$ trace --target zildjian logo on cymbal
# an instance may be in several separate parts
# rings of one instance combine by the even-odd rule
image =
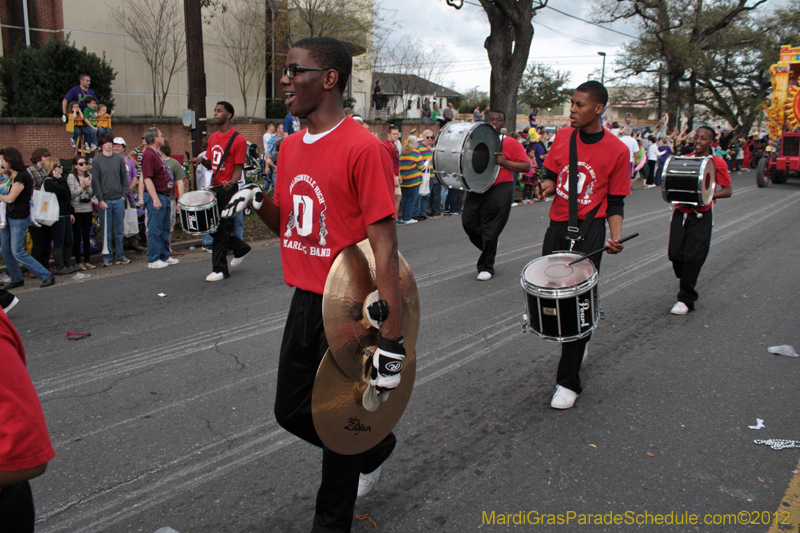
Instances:
[[[356,435],[363,432],[371,431],[371,427],[361,424],[360,418],[352,417],[348,419],[348,424],[343,428],[347,430],[355,432]]]

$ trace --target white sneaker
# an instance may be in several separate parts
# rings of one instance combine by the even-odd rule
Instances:
[[[578,394],[571,390],[558,385],[551,401],[551,407],[557,409],[568,409],[574,406],[574,404],[578,396]]]
[[[360,474],[358,487],[357,498],[362,498],[368,494],[375,486],[380,476],[381,468],[380,465],[377,469],[370,473],[366,474]]]
[[[414,224],[418,222],[416,219],[412,218],[404,222],[404,224]]]
[[[179,260],[175,258],[169,257],[165,262],[169,264],[170,265],[178,264],[180,262]]]
[[[689,311],[689,307],[684,303],[679,301],[674,304],[670,312],[675,315],[686,315]]]
[[[242,263],[242,262],[246,256],[250,254],[249,250],[246,254],[238,258],[234,257],[231,261],[230,265],[231,267],[235,267]]]
[[[222,272],[212,272],[206,277],[206,281],[209,282],[214,282],[222,280],[226,277],[225,276]]]
[[[169,263],[160,260],[156,260],[156,261],[148,263],[148,268],[154,269],[158,269],[168,267]]]
[[[486,271],[480,271],[477,276],[477,280],[481,281],[485,281],[490,280],[493,276],[490,272]]]
[[[641,188],[646,189],[654,188],[657,186],[654,184],[648,184],[646,185],[645,185]]]

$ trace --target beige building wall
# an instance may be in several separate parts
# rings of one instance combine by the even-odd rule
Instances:
[[[77,48],[84,48],[101,56],[105,53],[106,59],[117,72],[112,88],[114,94],[116,115],[121,116],[153,116],[153,93],[150,68],[141,56],[137,45],[112,18],[112,8],[126,9],[124,0],[63,0],[64,29]],[[223,48],[217,40],[213,25],[204,24],[203,31],[207,97],[207,116],[212,116],[215,103],[220,100],[227,100],[235,107],[237,116],[243,116],[244,104],[239,87],[237,75],[224,59]],[[185,68],[173,76],[164,108],[164,117],[180,117],[182,109],[187,107],[188,98],[187,75]],[[371,68],[366,68],[353,72],[352,95],[357,101],[356,108],[368,109],[371,80]],[[263,119],[265,115],[266,93],[266,84],[262,84],[260,94],[256,94],[255,83],[248,91],[248,115]],[[282,98],[280,87],[276,87],[276,98]],[[229,0],[229,4],[234,4],[249,0]],[[283,63],[283,58],[278,56],[279,69]]]

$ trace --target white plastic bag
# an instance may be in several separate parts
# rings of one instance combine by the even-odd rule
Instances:
[[[55,193],[42,190],[33,190],[33,198],[34,204],[33,208],[34,214],[34,219],[37,223],[48,226],[52,226],[59,218],[59,206]]]

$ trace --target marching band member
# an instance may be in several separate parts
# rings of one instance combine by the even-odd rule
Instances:
[[[729,198],[732,194],[732,185],[727,165],[724,159],[712,154],[712,147],[716,140],[716,132],[708,126],[702,126],[696,130],[694,138],[694,153],[688,156],[703,157],[712,156],[716,171],[716,184],[721,187],[713,192],[713,200],[706,206],[687,206],[677,205],[671,220],[668,250],[668,256],[673,265],[675,275],[680,281],[677,301],[671,309],[671,314],[684,315],[693,310],[699,296],[695,288],[699,274],[709,252],[713,222],[712,205],[720,198]]]
[[[332,38],[309,38],[296,42],[288,52],[281,82],[290,114],[307,118],[308,128],[288,137],[282,144],[273,202],[264,196],[256,185],[248,185],[234,197],[223,218],[251,203],[262,219],[281,238],[281,253],[285,282],[295,289],[284,332],[279,361],[275,413],[278,423],[290,432],[323,450],[322,482],[318,492],[312,532],[350,532],[356,498],[365,495],[377,481],[381,467],[394,448],[397,439],[391,434],[369,451],[347,457],[325,448],[312,421],[311,402],[316,371],[328,347],[323,325],[322,296],[327,276],[339,251],[368,238],[375,257],[376,282],[384,311],[380,342],[374,358],[371,385],[379,393],[395,389],[400,383],[400,370],[405,353],[400,322],[401,308],[392,161],[379,140],[343,112],[343,96],[352,68],[352,57],[342,43]]]
[[[550,211],[550,224],[544,237],[542,255],[570,249],[570,238],[577,237],[577,233],[569,231],[569,194],[577,194],[577,221],[584,234],[574,242],[573,251],[587,253],[608,245],[608,254],[620,253],[624,247],[620,242],[624,212],[624,197],[630,193],[630,153],[626,145],[603,127],[600,120],[608,100],[608,92],[600,82],[590,81],[582,84],[573,92],[569,121],[575,130],[563,128],[558,132],[544,163],[546,171],[542,186],[537,191],[537,197],[555,195]],[[557,372],[557,386],[550,406],[557,409],[570,409],[582,391],[579,372],[591,334],[583,339],[562,343],[562,353]],[[574,131],[576,139],[578,180],[576,193],[569,190],[569,173],[570,141]],[[590,258],[599,272],[601,255]],[[610,238],[606,240],[606,221],[610,232]]]

